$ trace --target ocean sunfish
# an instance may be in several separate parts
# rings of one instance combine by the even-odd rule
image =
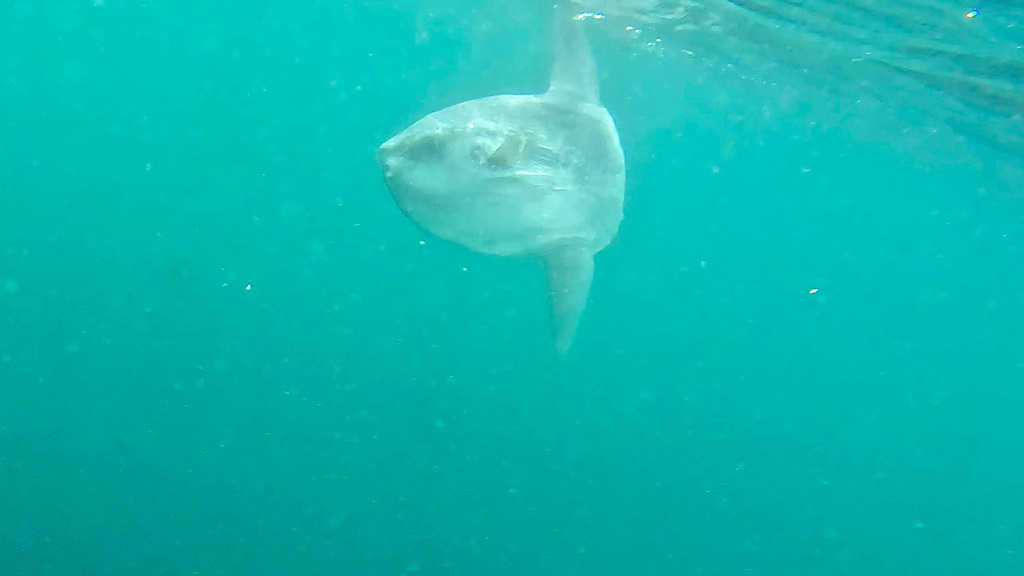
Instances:
[[[556,10],[554,61],[548,91],[539,95],[502,95],[469,100],[430,114],[381,145],[376,156],[388,187],[403,214],[433,235],[482,253],[504,256],[536,256],[544,261],[557,351],[563,354],[570,348],[592,284],[595,254],[607,246],[615,236],[623,217],[625,174],[624,156],[613,120],[601,104],[595,63],[578,17],[564,0]]]

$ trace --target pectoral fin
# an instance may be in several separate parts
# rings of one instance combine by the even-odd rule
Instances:
[[[508,137],[491,155],[487,161],[492,167],[509,169],[515,167],[521,159],[525,150],[526,140],[525,136],[517,134]]]
[[[545,264],[549,296],[554,327],[556,349],[560,355],[567,353],[573,341],[575,332],[586,305],[593,276],[594,264],[593,255],[590,251],[577,247],[568,247],[555,250],[545,255]]]

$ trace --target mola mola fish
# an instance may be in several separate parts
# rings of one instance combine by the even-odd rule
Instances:
[[[498,95],[463,102],[427,115],[380,146],[376,157],[395,201],[407,217],[432,234],[478,252],[508,257],[536,256],[544,262],[557,351],[563,354],[569,350],[588,298],[594,270],[594,256],[613,240],[622,221],[625,179],[624,156],[614,122],[600,102],[597,69],[580,20],[565,0],[555,10],[554,58],[548,91],[538,95]]]

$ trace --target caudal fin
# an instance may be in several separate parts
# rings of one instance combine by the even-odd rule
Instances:
[[[567,353],[572,344],[580,318],[586,306],[594,270],[593,254],[589,251],[578,247],[559,248],[547,254],[544,258],[554,331],[556,349],[560,355]]]

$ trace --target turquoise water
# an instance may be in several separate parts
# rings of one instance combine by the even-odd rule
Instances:
[[[985,5],[976,29],[960,29],[963,5],[915,3],[913,15],[873,13],[867,1],[837,28],[787,2],[734,2],[716,23],[681,29],[677,16],[646,20],[634,5],[591,23],[606,105],[618,123],[628,168],[626,218],[615,243],[599,255],[591,300],[568,358],[552,352],[542,269],[536,262],[480,256],[424,235],[397,210],[374,163],[374,147],[427,112],[481,95],[544,90],[548,63],[545,3],[510,8],[496,2],[105,2],[6,2],[0,13],[0,575],[526,574],[1015,575],[1024,572],[1024,424],[1024,296],[1019,88],[1024,12],[1009,1]],[[886,46],[886,56],[865,72],[845,66],[865,44]],[[792,57],[795,39],[821,46],[820,61]],[[948,50],[905,48],[925,36]]]

